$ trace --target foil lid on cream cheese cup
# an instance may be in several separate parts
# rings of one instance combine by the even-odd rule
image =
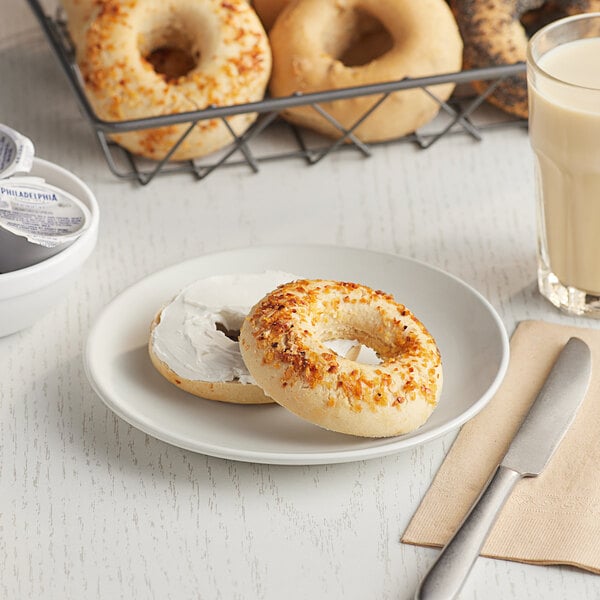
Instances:
[[[12,271],[33,265],[59,252],[75,241],[89,226],[92,217],[86,205],[68,192],[47,183],[43,179],[35,177],[15,177],[8,179],[0,179],[0,273]]]
[[[14,130],[0,123],[0,179],[8,178],[17,173],[29,173],[32,169],[34,153],[34,147],[31,140]]]

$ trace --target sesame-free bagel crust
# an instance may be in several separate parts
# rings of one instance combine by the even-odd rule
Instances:
[[[269,34],[273,55],[273,70],[270,87],[273,97],[287,96],[298,92],[306,93],[450,73],[460,71],[462,63],[462,41],[454,18],[445,0],[302,0],[288,4],[278,17]],[[427,89],[439,102],[422,89],[412,89],[396,92],[387,97],[354,131],[357,137],[367,143],[394,139],[413,132],[434,118],[440,109],[440,103],[448,99],[454,89],[454,84],[442,84]],[[391,38],[391,47],[362,64],[346,64],[340,55],[353,46],[361,45],[360,31],[366,22],[379,27],[382,34]],[[381,97],[370,95],[320,104],[343,127],[350,130]],[[301,106],[283,111],[285,118],[297,124],[311,128],[329,137],[338,138],[342,135],[340,129],[318,113],[313,106]],[[371,46],[379,46],[379,38],[373,37]],[[361,49],[368,55],[372,48],[365,46]]]

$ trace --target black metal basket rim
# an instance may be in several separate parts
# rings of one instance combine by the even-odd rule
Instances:
[[[366,96],[391,93],[404,90],[435,86],[450,83],[459,84],[511,76],[523,73],[525,69],[525,63],[519,63],[512,65],[506,65],[490,68],[483,68],[419,78],[407,78],[396,81],[364,85],[310,93],[297,93],[290,96],[275,98],[271,97],[255,102],[225,106],[213,106],[199,110],[116,122],[103,120],[97,116],[86,98],[87,112],[97,127],[108,133],[118,133],[161,126],[178,124],[201,120],[228,117],[241,114],[279,112],[290,108]]]

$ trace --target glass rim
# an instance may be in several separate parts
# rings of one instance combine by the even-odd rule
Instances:
[[[539,64],[533,57],[532,48],[539,37],[554,29],[559,28],[569,23],[582,20],[600,19],[600,12],[590,12],[573,15],[559,19],[550,23],[539,30],[530,38],[527,44],[527,49],[526,53],[527,65],[545,77],[557,83],[567,86],[584,90],[588,90],[592,92],[600,92],[600,87],[591,87],[573,83],[557,77],[542,68]],[[600,35],[590,38],[581,38],[584,39],[600,39]]]

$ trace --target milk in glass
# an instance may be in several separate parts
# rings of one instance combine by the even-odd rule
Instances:
[[[600,296],[600,37],[563,42],[544,53],[537,59],[538,75],[529,82],[530,137],[536,160],[537,193],[542,196],[538,199],[541,259],[563,286],[571,286],[588,294]]]

